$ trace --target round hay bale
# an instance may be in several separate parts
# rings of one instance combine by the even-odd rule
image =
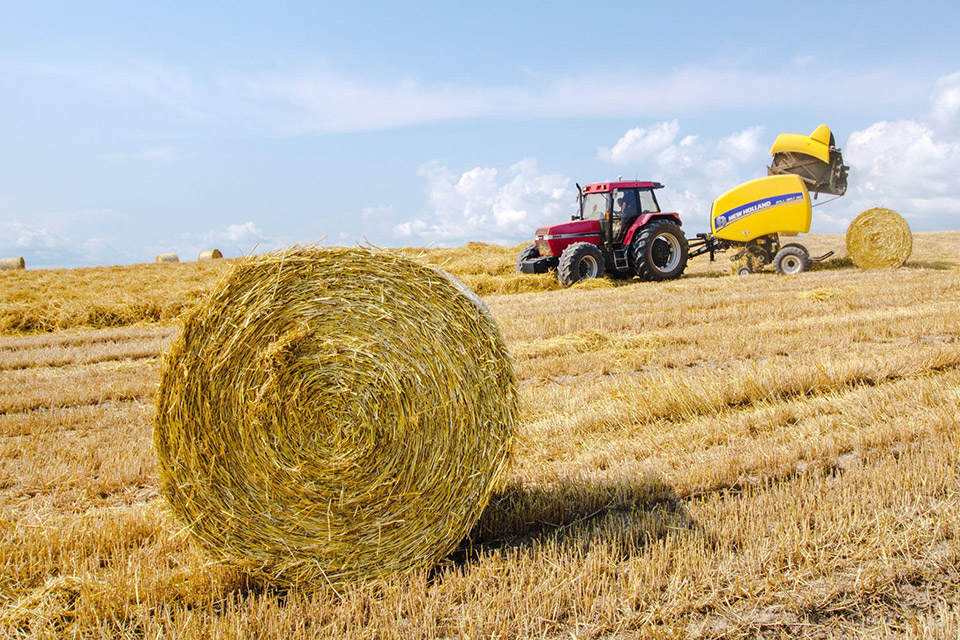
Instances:
[[[243,259],[214,288],[207,299],[185,315],[183,329],[164,358],[154,432],[162,491],[176,515],[213,558],[273,584],[315,586],[371,581],[433,564],[454,550],[479,517],[507,466],[518,416],[518,392],[511,362],[496,324],[484,306],[463,284],[441,271],[388,252],[361,248],[299,248]]]
[[[222,259],[223,255],[219,249],[214,249],[210,250],[199,252],[198,261],[204,261]]]
[[[848,254],[856,265],[862,269],[887,268],[895,268],[903,266],[912,253],[912,235],[909,226],[902,216],[887,208],[877,207],[862,212],[853,221],[846,231],[846,246]]]
[[[0,259],[0,270],[20,270],[25,269],[25,261],[23,257],[15,257],[11,258],[6,258]]]
[[[179,256],[175,253],[172,252],[168,253],[164,253],[156,255],[155,262],[158,263],[179,263]]]

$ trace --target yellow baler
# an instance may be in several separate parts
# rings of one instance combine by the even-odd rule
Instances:
[[[715,237],[731,242],[746,243],[761,237],[773,234],[796,234],[809,232],[811,221],[811,205],[809,193],[802,179],[792,175],[780,175],[761,178],[744,183],[720,196],[713,204],[711,211],[711,229]]]
[[[826,260],[833,252],[813,258],[802,244],[794,243],[780,245],[780,236],[792,236],[809,232],[812,215],[811,192],[842,195],[846,192],[848,167],[843,164],[841,150],[835,147],[835,138],[828,127],[821,125],[809,136],[794,134],[782,134],[777,137],[770,152],[773,157],[767,176],[744,183],[723,194],[713,203],[710,214],[711,234],[698,234],[698,239],[689,241],[690,257],[709,252],[712,259],[715,252],[733,248],[740,249],[731,259],[737,261],[744,258],[736,271],[740,274],[749,273],[772,263],[777,272],[791,274],[806,271],[811,261]]]

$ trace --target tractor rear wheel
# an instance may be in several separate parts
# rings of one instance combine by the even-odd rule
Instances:
[[[569,286],[581,280],[600,277],[604,275],[605,265],[603,256],[598,247],[590,243],[580,242],[568,246],[561,254],[557,268],[558,280],[565,286]]]
[[[678,225],[666,220],[655,220],[640,229],[631,244],[630,257],[633,268],[641,280],[660,281],[680,278],[685,268],[688,257],[688,244],[685,236]]]
[[[530,244],[522,249],[518,255],[516,261],[516,273],[522,273],[522,263],[528,260],[540,257],[539,252],[535,244]]]
[[[810,264],[810,258],[803,247],[793,246],[781,248],[774,258],[774,268],[777,273],[783,275],[791,275],[798,274],[808,269]]]

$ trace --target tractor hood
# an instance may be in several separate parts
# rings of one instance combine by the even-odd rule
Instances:
[[[598,220],[576,220],[572,221],[538,228],[535,237],[535,244],[540,255],[546,257],[559,256],[567,246],[580,242],[589,242],[596,245],[600,245],[600,229]]]
[[[599,234],[599,222],[596,220],[576,220],[538,228],[536,232],[536,239],[548,239],[540,236],[596,235]]]

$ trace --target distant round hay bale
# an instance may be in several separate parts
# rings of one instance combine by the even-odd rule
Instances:
[[[376,580],[433,564],[451,552],[475,524],[507,466],[518,416],[518,394],[514,373],[499,330],[484,306],[463,284],[441,271],[388,252],[356,248],[301,248],[242,259],[205,300],[185,315],[183,330],[165,357],[158,395],[154,439],[163,494],[188,531],[215,558],[272,584],[317,586]]]
[[[848,254],[856,265],[862,269],[887,268],[895,268],[903,266],[912,253],[912,234],[909,226],[902,216],[887,208],[877,207],[862,212],[853,221],[846,231],[846,245]]]
[[[198,261],[205,261],[221,259],[223,256],[222,252],[218,249],[214,249],[210,250],[199,252]]]
[[[179,263],[179,256],[175,253],[172,252],[168,253],[164,253],[156,255],[155,262],[158,263]]]
[[[15,257],[11,258],[6,258],[0,259],[0,270],[20,270],[25,269],[25,261],[23,257]]]

